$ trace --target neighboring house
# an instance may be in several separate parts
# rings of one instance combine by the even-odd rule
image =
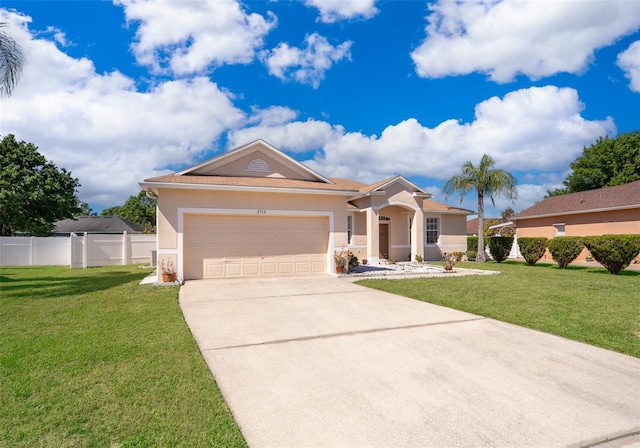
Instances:
[[[121,234],[125,232],[130,233],[142,233],[145,227],[117,216],[83,216],[70,219],[61,220],[55,223],[55,228],[51,234],[55,236],[69,236],[72,232],[79,235],[84,233],[97,234]]]
[[[471,211],[432,201],[431,195],[403,177],[398,176],[370,185],[344,179],[326,178],[263,141],[259,140],[176,173],[148,179],[140,183],[142,188],[157,195],[158,258],[174,262],[179,278],[186,279],[289,275],[335,272],[333,255],[337,251],[348,250],[371,265],[393,258],[399,261],[414,259],[417,254],[431,260],[441,259],[441,252],[466,251],[466,217]]]
[[[517,237],[543,237],[552,238],[558,236],[585,236],[611,234],[640,234],[640,180],[628,184],[569,194],[549,197],[516,215],[511,219],[516,222]],[[584,261],[589,252],[585,248],[576,261]],[[547,254],[548,260],[551,256]]]

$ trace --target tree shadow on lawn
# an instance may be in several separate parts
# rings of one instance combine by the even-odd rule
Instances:
[[[19,275],[10,277],[0,276],[1,287],[3,292],[0,296],[0,302],[16,298],[46,299],[81,295],[112,288],[135,281],[140,281],[149,274],[146,270],[140,272],[120,271],[116,270],[88,275],[71,276],[21,277]]]

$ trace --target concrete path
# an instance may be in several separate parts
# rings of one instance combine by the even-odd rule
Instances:
[[[594,447],[640,447],[640,360],[531,330],[373,290],[331,277],[200,281],[189,281],[180,290],[180,303],[187,322],[249,445],[253,447]]]

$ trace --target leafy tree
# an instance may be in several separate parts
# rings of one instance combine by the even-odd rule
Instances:
[[[33,144],[15,140],[14,135],[9,134],[0,141],[0,235],[11,235],[17,232],[26,232],[36,236],[45,236],[49,235],[56,221],[72,217],[80,211],[76,190],[79,186],[78,179],[72,177],[70,172],[64,169],[59,169],[38,152],[38,148]]]
[[[563,182],[565,187],[551,191],[547,191],[547,197],[625,184],[640,179],[640,131],[633,131],[621,134],[614,138],[607,137],[598,139],[596,143],[588,148],[584,148],[582,155],[571,164],[572,171]]]
[[[515,177],[505,170],[492,168],[495,164],[494,160],[488,155],[484,153],[478,166],[476,168],[469,160],[462,166],[462,174],[451,177],[442,188],[447,198],[456,193],[460,195],[460,202],[462,202],[464,195],[473,190],[477,191],[478,207],[478,229],[484,229],[484,200],[487,195],[495,206],[494,196],[504,196],[512,200],[517,199],[517,181]],[[484,232],[478,232],[478,247],[476,261],[486,261],[485,255]]]
[[[7,34],[4,30],[5,23],[0,23],[0,96],[10,96],[21,75],[24,58],[22,50],[12,37]]]
[[[97,215],[87,203],[83,202],[82,201],[79,205],[79,212],[74,215],[74,217],[94,216],[98,216]]]
[[[102,210],[101,214],[104,216],[115,215],[141,225],[145,227],[145,233],[155,233],[156,219],[156,201],[148,197],[145,191],[141,190],[136,196],[131,195],[122,206],[115,206]]]

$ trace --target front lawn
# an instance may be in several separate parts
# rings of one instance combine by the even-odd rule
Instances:
[[[519,262],[505,262],[500,264],[489,262],[481,263],[458,263],[459,267],[501,271],[501,275],[397,280],[362,280],[359,284],[428,302],[473,313],[583,342],[640,358],[640,272],[627,270],[617,277],[602,268],[575,267],[570,265],[565,271],[555,265],[541,264],[531,267]]]
[[[135,266],[109,267],[71,270],[63,267],[0,268],[0,446],[21,446],[90,447],[247,446],[196,345],[179,309],[177,287],[140,286],[138,282],[150,272]]]

